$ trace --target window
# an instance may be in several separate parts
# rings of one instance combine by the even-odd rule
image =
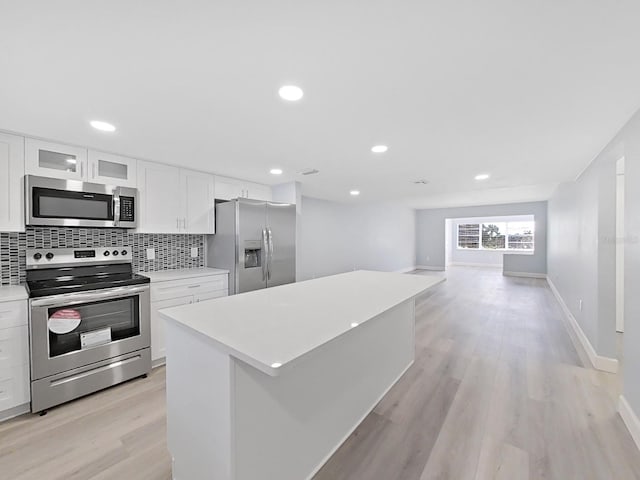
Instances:
[[[534,239],[533,235],[534,229],[534,222],[512,222],[507,224],[508,227],[507,232],[508,244],[510,249],[529,250],[533,251],[534,247]]]
[[[458,224],[458,248],[472,248],[476,249],[479,248],[479,224]]]
[[[458,248],[465,249],[492,250],[516,250],[534,252],[534,235],[535,221],[515,221],[510,222],[466,223],[457,224],[458,238]]]

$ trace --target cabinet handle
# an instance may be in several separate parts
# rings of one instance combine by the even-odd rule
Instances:
[[[180,227],[179,224],[180,221],[179,218],[176,218],[176,228],[179,232]]]
[[[202,285],[193,285],[186,287],[189,288],[191,289],[194,288],[198,288]]]

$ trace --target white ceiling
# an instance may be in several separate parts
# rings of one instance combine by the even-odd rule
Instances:
[[[0,128],[267,183],[302,180],[304,195],[351,202],[395,200],[416,207],[497,203],[547,199],[558,182],[574,179],[640,106],[640,3],[634,0],[438,1],[150,1],[0,1]],[[290,83],[303,87],[306,96],[298,104],[285,103],[276,95],[279,86]],[[91,119],[109,120],[119,128],[115,134],[99,133],[87,125]],[[295,173],[306,167],[319,168],[320,174],[306,178]],[[390,145],[387,154],[372,154],[369,147],[382,143]],[[286,173],[278,178],[267,173],[271,167],[282,167]],[[492,179],[479,183],[472,178],[485,171]],[[348,197],[352,187],[363,191],[359,198]],[[421,178],[431,181],[424,187],[411,182]]]

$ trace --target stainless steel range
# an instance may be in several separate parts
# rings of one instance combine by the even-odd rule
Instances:
[[[132,273],[132,255],[128,247],[105,248],[51,249],[27,250],[27,284],[30,298],[31,396],[31,412],[41,412],[51,407],[136,377],[146,375],[151,370],[150,343],[150,307],[149,278]]]

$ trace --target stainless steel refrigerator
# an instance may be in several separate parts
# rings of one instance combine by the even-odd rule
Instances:
[[[295,266],[296,206],[290,204],[242,199],[236,199],[216,205],[216,234],[209,237],[207,241],[207,266],[221,268],[229,270],[229,294],[242,293],[264,288],[295,282]]]

